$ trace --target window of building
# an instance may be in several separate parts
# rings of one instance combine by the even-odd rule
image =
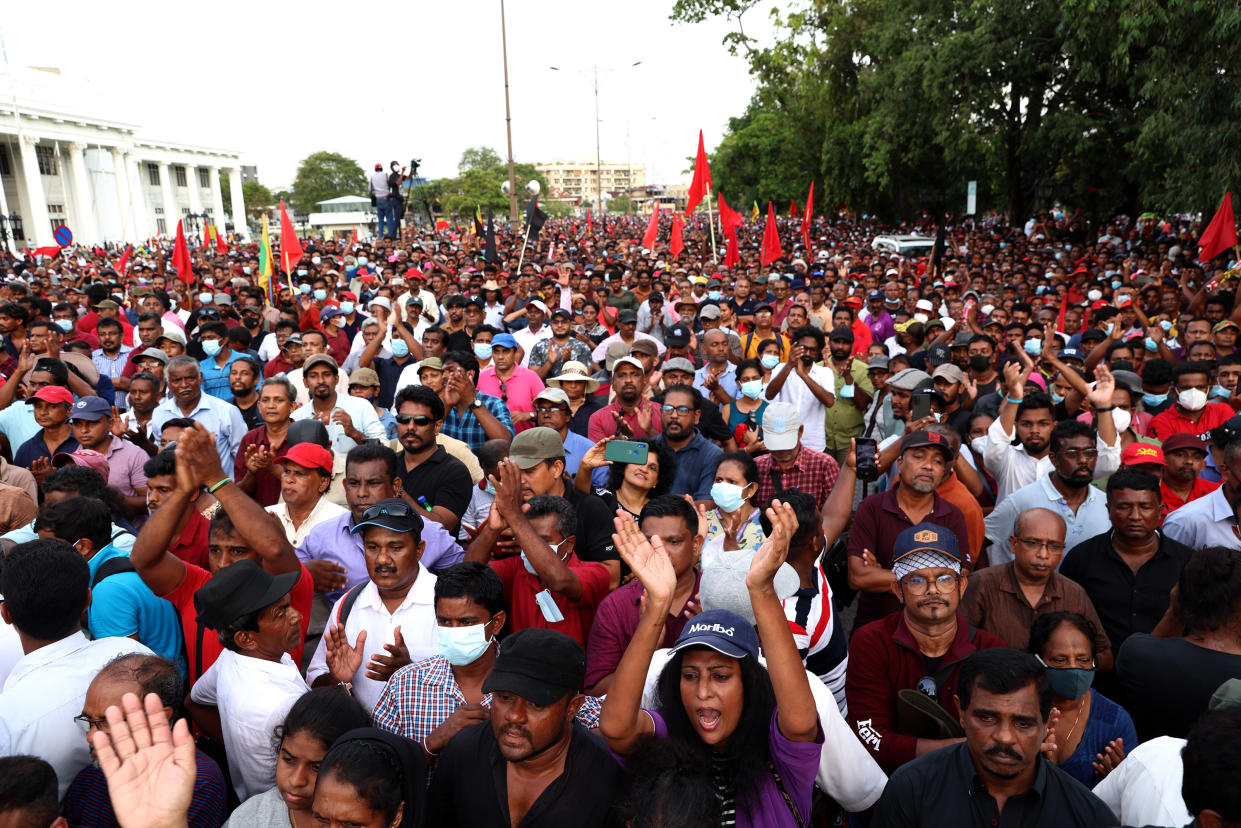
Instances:
[[[187,187],[187,183],[186,168],[183,166],[177,166],[174,168],[175,172],[175,182],[177,187]]]
[[[161,218],[157,218],[156,221],[157,232],[161,234],[165,234],[167,232],[165,219]]]
[[[67,225],[66,219],[62,217],[56,218],[54,217],[50,219],[50,223],[54,232],[56,228]]]
[[[148,176],[148,181],[151,186],[160,186],[160,178],[159,167],[153,163],[147,164]]]
[[[7,145],[3,144],[0,144],[0,175],[11,175],[11,166],[9,152]]]
[[[206,168],[198,168],[198,175],[200,189],[201,188],[205,189],[210,187],[209,172]]]
[[[63,216],[65,212],[64,205],[60,204],[48,204],[48,211],[50,216],[62,215]]]
[[[181,215],[184,217],[190,215],[190,208],[186,207],[181,207]]]
[[[55,176],[58,175],[56,158],[54,154],[54,150],[53,146],[38,145],[35,148],[38,167],[41,175]]]

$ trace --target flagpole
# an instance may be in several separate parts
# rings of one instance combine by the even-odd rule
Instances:
[[[711,185],[708,183],[706,198],[705,200],[708,205],[708,214],[711,239],[712,246],[713,264],[718,264],[718,256],[715,233],[714,232],[714,220],[712,214]]]
[[[530,228],[530,224],[528,221],[526,224],[525,234],[523,240],[523,246],[519,256],[518,275],[520,275],[521,269],[524,262],[524,257],[528,243]]]

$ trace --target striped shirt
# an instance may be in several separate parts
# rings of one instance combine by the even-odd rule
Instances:
[[[101,770],[93,764],[80,771],[70,785],[63,801],[61,813],[72,826],[91,826],[95,828],[120,828],[109,797],[106,780]],[[222,772],[216,762],[200,750],[196,750],[196,779],[187,819],[189,828],[218,828],[224,822],[227,812],[227,796]]]
[[[813,570],[813,585],[798,590],[782,602],[787,619],[800,655],[808,670],[818,676],[832,693],[842,714],[847,720],[848,710],[845,692],[845,675],[848,662],[847,636],[836,615],[833,594],[820,556]]]

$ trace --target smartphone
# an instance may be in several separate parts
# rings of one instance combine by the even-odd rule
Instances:
[[[646,465],[648,458],[649,448],[647,444],[633,441],[613,440],[607,443],[605,450],[605,459],[614,462],[631,464]]]
[[[878,479],[879,475],[877,464],[877,440],[870,438],[857,437],[855,441],[856,472],[858,479],[864,482],[872,482]]]
[[[912,422],[931,415],[931,395],[927,392],[916,392],[911,395],[910,413]]]

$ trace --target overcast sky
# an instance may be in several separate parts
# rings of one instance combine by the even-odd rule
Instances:
[[[426,177],[454,176],[463,148],[483,144],[506,156],[499,0],[456,0],[452,2],[246,2],[174,3],[132,0],[115,3],[72,1],[53,4],[11,2],[0,22],[11,65],[60,66],[69,81],[86,77],[118,120],[141,124],[146,136],[240,150],[269,187],[288,186],[300,159],[317,150],[337,150],[369,169],[375,163],[421,157]],[[648,166],[648,181],[673,184],[689,180],[683,173],[701,127],[709,151],[719,142],[728,118],[742,113],[755,87],[742,58],[730,56],[720,41],[728,29],[723,20],[694,25],[673,24],[667,17],[673,0],[631,0],[622,4],[560,0],[509,0],[506,5],[514,151],[517,161],[573,160],[596,152],[591,67],[598,64],[602,160]],[[747,33],[768,36],[768,22],[758,13],[746,18]]]

